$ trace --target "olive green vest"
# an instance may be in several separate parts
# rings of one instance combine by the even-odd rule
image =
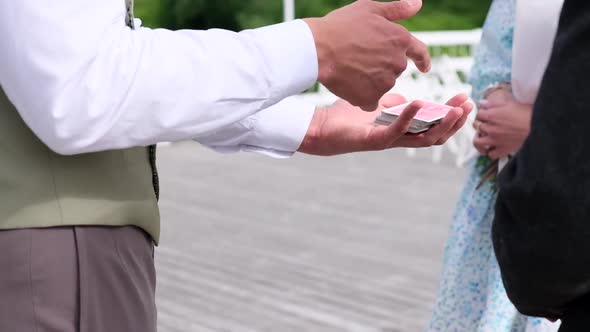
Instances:
[[[57,155],[41,142],[23,121],[19,114],[0,87],[0,229],[38,228],[62,226],[85,225],[117,226],[134,225],[142,228],[150,234],[157,243],[159,236],[159,212],[157,204],[158,179],[155,167],[155,147],[144,147],[68,156]],[[132,28],[132,1],[128,0],[128,23]]]

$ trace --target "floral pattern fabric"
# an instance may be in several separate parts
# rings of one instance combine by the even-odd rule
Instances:
[[[428,332],[556,332],[559,326],[543,319],[527,317],[519,314],[508,298],[504,289],[498,264],[492,248],[491,232],[496,196],[496,185],[494,176],[481,183],[492,162],[486,157],[480,157],[469,165],[470,172],[456,208],[445,251],[442,276],[432,318],[427,329]],[[515,15],[515,0],[495,0],[492,4],[483,29],[482,41],[475,54],[475,63],[471,76],[474,100],[479,100],[488,86],[500,82],[510,81],[511,77],[513,36]]]

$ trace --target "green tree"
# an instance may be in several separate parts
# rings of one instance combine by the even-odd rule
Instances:
[[[201,0],[160,0],[160,21],[165,27],[173,29],[192,28],[206,28],[221,27],[232,30],[239,30],[241,27],[238,21],[238,14],[248,8],[251,2],[240,0],[225,0],[221,1]]]
[[[282,0],[224,0],[220,1],[210,0],[136,0],[136,15],[144,20],[145,25],[153,27],[163,27],[173,29],[191,28],[195,29],[222,28],[236,31],[248,28],[253,28],[280,22],[282,18]],[[471,0],[467,1],[451,0],[425,0],[421,13],[415,17],[402,22],[406,26],[412,31],[427,30],[471,29],[482,25],[491,0]],[[349,0],[296,0],[296,17],[316,17],[325,15],[332,10],[353,2]]]

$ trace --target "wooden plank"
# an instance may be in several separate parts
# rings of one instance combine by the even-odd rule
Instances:
[[[162,244],[157,251],[159,324],[160,332],[225,331],[235,332],[270,331],[284,332],[294,331],[413,332],[422,330],[427,322],[435,295],[443,245],[454,203],[463,181],[464,171],[455,168],[450,159],[437,166],[429,162],[430,152],[419,152],[416,158],[408,159],[402,150],[327,158],[296,156],[289,160],[275,160],[255,154],[219,155],[192,143],[166,145],[158,151],[161,180]]]

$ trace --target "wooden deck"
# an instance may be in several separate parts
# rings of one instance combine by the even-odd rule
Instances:
[[[415,160],[407,158],[402,151],[360,154],[331,158],[297,156],[289,160],[275,160],[255,154],[219,155],[190,142],[160,148],[159,161],[161,176],[162,243],[157,251],[159,324],[161,332],[221,331],[226,332],[307,332],[418,332],[424,329],[435,295],[443,246],[454,203],[462,184],[464,172],[447,163],[436,166],[431,163],[426,152],[420,152]]]

